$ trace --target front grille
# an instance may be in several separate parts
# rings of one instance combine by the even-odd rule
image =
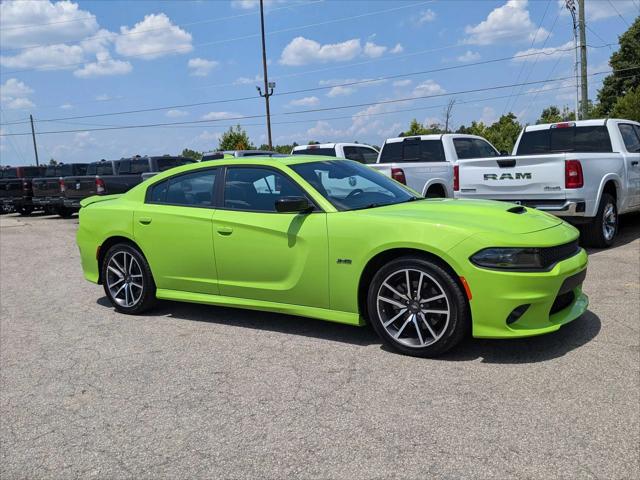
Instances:
[[[539,248],[542,266],[545,268],[549,268],[555,264],[563,260],[571,257],[577,254],[580,250],[578,240],[562,245],[551,247]]]
[[[568,292],[558,295],[555,300],[550,311],[550,315],[551,315],[565,309],[565,308],[569,307],[574,300],[575,296],[572,290]]]

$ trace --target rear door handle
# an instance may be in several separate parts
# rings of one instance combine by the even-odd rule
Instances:
[[[233,230],[231,227],[218,227],[217,230],[219,234],[227,236],[232,234]]]
[[[142,217],[138,220],[140,224],[147,225],[151,223],[152,221],[153,220],[149,217]]]
[[[640,163],[637,161],[632,161],[631,164],[631,166],[636,166]]]

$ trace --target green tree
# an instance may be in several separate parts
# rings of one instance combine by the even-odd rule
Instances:
[[[224,133],[220,136],[218,150],[246,150],[255,149],[251,142],[247,133],[239,124],[235,127],[231,127]]]
[[[543,109],[540,118],[536,122],[537,124],[550,123],[554,123],[575,120],[575,112],[571,111],[568,106],[564,106],[562,112],[557,106],[553,105]]]
[[[49,163],[50,166],[55,166],[59,164],[59,162],[53,158],[50,158]]]
[[[195,159],[196,161],[200,161],[202,158],[202,153],[192,150],[188,148],[184,148],[181,154],[183,157]]]
[[[320,142],[312,140],[311,139],[308,143],[308,145],[316,145],[320,144]]]
[[[640,87],[631,88],[623,97],[618,98],[611,111],[611,116],[613,117],[626,119],[640,122]]]
[[[439,124],[435,123],[428,126],[428,127],[419,122],[414,118],[410,123],[408,130],[399,134],[400,137],[423,135],[433,134],[444,133],[443,129]]]
[[[615,72],[604,78],[602,88],[598,91],[599,110],[602,115],[609,115],[620,97],[624,96],[631,90],[638,87],[640,83],[640,16],[638,16],[628,30],[619,37],[619,50],[611,55],[609,64]]]
[[[507,114],[501,116],[499,120],[487,128],[486,127],[485,138],[491,142],[499,151],[511,152],[519,134],[523,126],[516,120],[516,116],[510,112]]]

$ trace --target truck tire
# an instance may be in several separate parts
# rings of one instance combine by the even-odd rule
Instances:
[[[20,215],[25,216],[29,216],[33,211],[33,207],[26,206],[24,207],[20,207],[19,210]]]
[[[73,210],[69,208],[65,207],[59,207],[56,212],[59,217],[64,218],[69,218],[73,215]]]
[[[582,241],[585,246],[600,248],[608,248],[612,246],[618,232],[618,216],[616,202],[613,196],[608,193],[603,193],[598,208],[597,214],[590,223],[586,224],[582,227]]]

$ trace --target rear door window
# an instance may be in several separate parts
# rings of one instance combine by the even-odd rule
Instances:
[[[636,128],[631,124],[619,124],[619,130],[622,136],[627,152],[634,153],[640,152],[640,137]]]
[[[612,152],[612,147],[607,128],[604,126],[598,126],[558,127],[540,130],[525,132],[523,134],[517,150],[517,155],[526,155],[571,152],[594,153],[601,153]]]
[[[361,154],[363,158],[363,163],[368,164],[372,164],[377,162],[378,155],[377,151],[371,148],[363,147],[357,147],[360,151]]]
[[[96,169],[95,174],[105,176],[114,174],[112,162],[111,161],[107,161],[105,162],[101,162],[94,165],[96,165]]]
[[[498,156],[498,154],[494,148],[487,142],[483,140],[474,138],[454,138],[453,141],[458,159],[468,159],[490,157]]]
[[[336,156],[336,152],[335,148],[316,148],[311,147],[301,150],[297,150],[293,151],[293,155],[312,155],[329,156],[334,157]]]
[[[145,158],[146,159],[136,159],[131,161],[131,165],[130,174],[138,174],[145,173],[150,171],[149,160]]]
[[[147,198],[147,203],[154,203],[194,207],[211,207],[213,204],[213,190],[216,173],[216,169],[205,169],[197,171],[175,176],[163,181],[157,183],[150,187]]]
[[[400,142],[394,142],[386,144],[383,148],[381,158],[381,163],[402,162],[442,162],[446,161],[442,143],[439,139],[435,140],[427,140],[408,138]]]
[[[357,161],[361,163],[364,163],[364,158],[359,148],[358,147],[348,146],[344,146],[343,149],[345,158]]]
[[[157,167],[158,171],[162,172],[163,171],[176,167],[188,164],[195,163],[197,160],[181,157],[164,157],[156,159]]]

